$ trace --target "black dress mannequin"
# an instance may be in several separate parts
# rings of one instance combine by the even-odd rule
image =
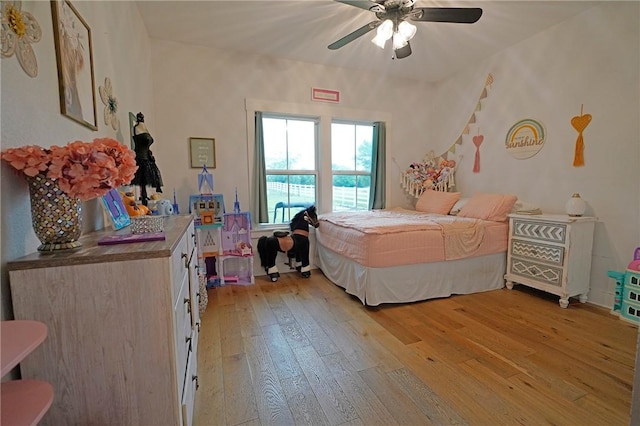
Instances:
[[[160,171],[157,166],[154,157],[150,148],[154,141],[147,129],[144,123],[144,116],[140,111],[136,117],[137,121],[133,128],[133,137],[135,145],[136,161],[138,168],[132,181],[132,184],[140,186],[141,192],[140,198],[143,205],[147,205],[148,198],[146,188],[146,186],[150,186],[155,187],[156,192],[162,193],[162,188],[163,185]]]

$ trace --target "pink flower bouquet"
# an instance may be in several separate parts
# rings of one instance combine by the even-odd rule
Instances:
[[[57,181],[59,188],[72,197],[78,197],[84,201],[104,195],[110,190],[130,183],[134,176],[137,166],[135,159],[135,152],[111,138],[99,138],[90,142],[74,141],[62,147],[55,145],[47,149],[36,145],[29,145],[17,148],[9,148],[0,153],[0,158],[6,161],[15,169],[30,177],[42,174]]]

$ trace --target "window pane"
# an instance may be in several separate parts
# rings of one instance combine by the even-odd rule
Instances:
[[[288,126],[288,137],[289,169],[296,170],[315,170],[315,123],[311,121],[287,120]]]
[[[273,118],[263,118],[263,127],[264,143],[265,167],[269,170],[287,170],[287,137],[286,120]]]
[[[267,180],[267,203],[270,214],[269,223],[282,223],[289,222],[296,213],[311,205],[316,203],[316,179],[315,175],[280,175],[270,174],[266,176]]]
[[[345,171],[355,170],[355,160],[356,156],[355,145],[355,126],[351,124],[332,123],[331,143],[332,147],[331,151],[332,155],[332,170]]]
[[[373,126],[366,126],[358,125],[356,128],[356,170],[371,172],[372,156],[372,146]]]
[[[372,149],[373,125],[367,125],[352,123],[332,123],[332,149],[333,193],[333,211],[348,210],[368,210],[368,203],[372,157]]]
[[[315,170],[315,125],[314,121],[304,120],[273,118],[263,118],[265,165],[266,169],[271,170]]]
[[[368,210],[369,206],[370,190],[371,179],[370,175],[357,175],[356,196],[356,210]]]
[[[356,175],[333,175],[333,211],[358,210],[367,210],[368,206],[370,189],[370,176]]]

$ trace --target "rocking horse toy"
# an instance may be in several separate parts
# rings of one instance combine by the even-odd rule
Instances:
[[[315,204],[297,213],[292,219],[290,223],[290,228],[291,232],[285,231],[275,231],[272,237],[263,236],[259,238],[257,246],[262,266],[272,282],[276,282],[280,276],[276,263],[276,258],[279,251],[287,254],[289,260],[287,264],[293,269],[299,270],[304,278],[309,278],[311,274],[311,270],[309,258],[309,224],[315,228],[319,227]]]

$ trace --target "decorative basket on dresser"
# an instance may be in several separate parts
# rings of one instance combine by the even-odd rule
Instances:
[[[22,378],[48,381],[52,385],[56,398],[42,421],[41,425],[191,425],[197,382],[197,346],[200,321],[198,307],[199,289],[195,266],[195,234],[192,216],[168,216],[164,226],[165,240],[114,245],[97,245],[100,238],[110,235],[130,232],[127,228],[117,231],[100,231],[81,236],[82,249],[51,254],[35,253],[8,263],[13,308],[16,319],[34,319],[47,325],[48,337],[39,349],[20,363]]]
[[[515,282],[522,284],[560,296],[559,304],[563,309],[568,307],[570,297],[579,296],[580,302],[586,303],[590,287],[590,276],[593,236],[596,217],[573,217],[566,215],[528,215],[510,214],[509,219],[509,246],[507,256],[507,270],[505,276],[507,288],[512,289]]]

